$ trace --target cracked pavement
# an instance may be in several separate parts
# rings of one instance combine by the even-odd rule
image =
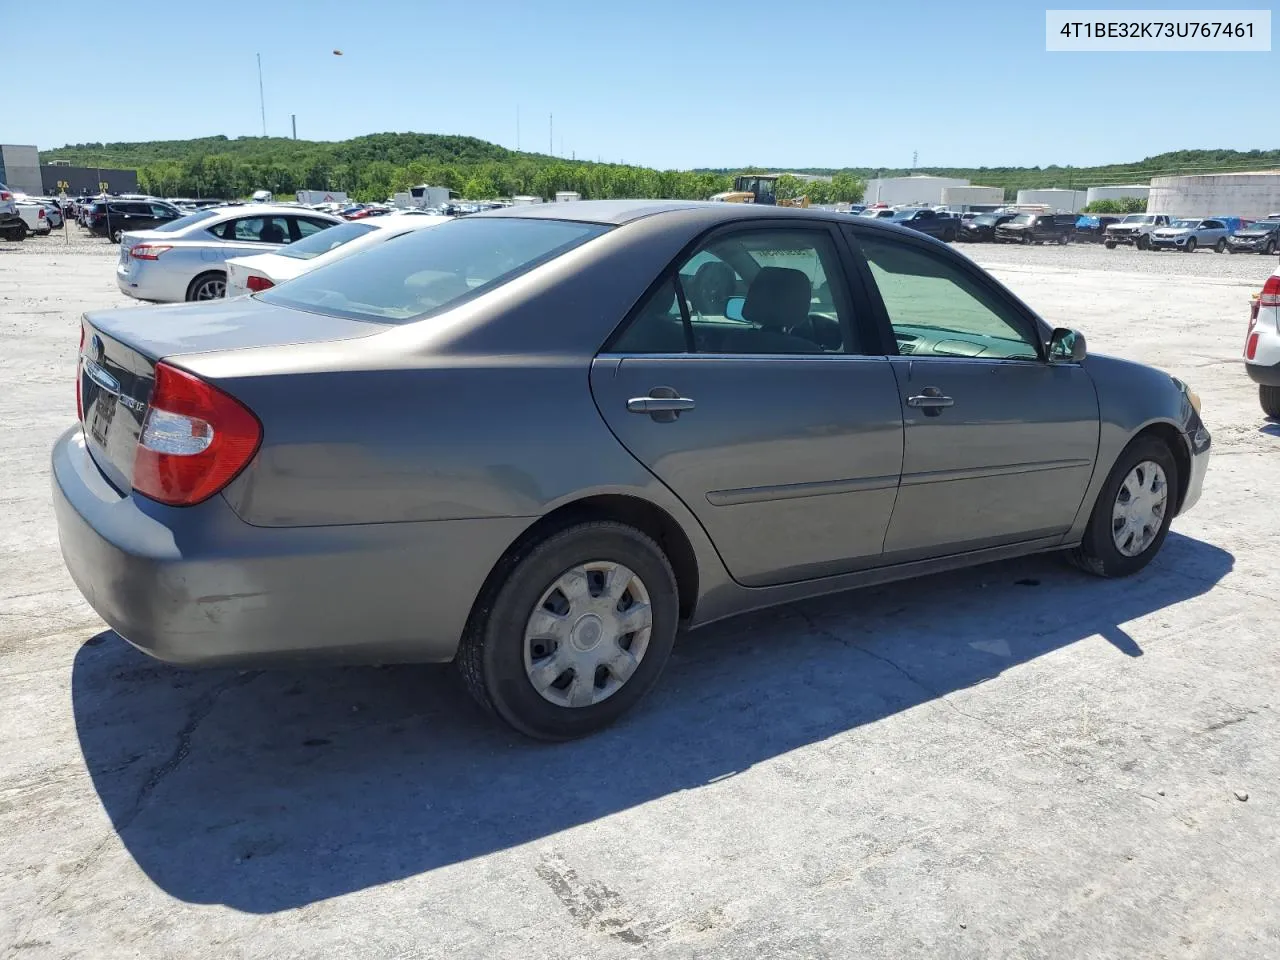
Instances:
[[[1279,780],[1280,588],[1274,577],[1280,426],[1266,424],[1238,359],[1250,297],[1274,265],[1273,258],[1151,255],[1080,248],[965,248],[1056,324],[1081,326],[1092,349],[1158,364],[1200,392],[1215,448],[1202,503],[1179,521],[1155,565],[1131,581],[1099,582],[1043,556],[780,607],[683,636],[656,693],[625,723],[583,743],[531,744],[486,721],[442,667],[189,672],[148,660],[106,631],[62,570],[48,498],[47,452],[74,412],[75,321],[82,309],[124,304],[113,284],[111,251],[0,256],[0,478],[0,838],[0,958],[158,957],[577,957],[1200,958],[1280,956]]]

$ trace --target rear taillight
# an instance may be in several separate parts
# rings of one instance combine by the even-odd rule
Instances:
[[[41,206],[38,210],[37,219],[46,219],[46,210]]]
[[[82,359],[85,336],[84,326],[82,322],[80,333],[80,338],[77,356],[75,379],[76,405],[77,415],[78,420],[83,421],[82,389],[81,384],[81,376]]]
[[[134,259],[143,260],[156,260],[164,253],[173,248],[169,245],[143,244],[138,244],[129,249],[129,256]]]
[[[1253,360],[1256,355],[1259,338],[1259,334],[1255,332],[1248,335],[1246,350],[1246,360]]]
[[[249,291],[254,292],[265,290],[274,286],[274,282],[268,278],[254,275],[249,275],[246,279],[246,286]]]
[[[1261,307],[1280,307],[1280,276],[1273,275],[1267,279],[1261,292],[1259,299],[1259,303]]]
[[[236,399],[189,373],[160,362],[156,367],[153,393],[136,452],[132,488],[140,494],[169,505],[184,506],[197,504],[219,492],[252,460],[262,439],[262,427],[253,413]]]
[[[6,190],[0,190],[0,201],[7,201],[13,199],[13,194]]]

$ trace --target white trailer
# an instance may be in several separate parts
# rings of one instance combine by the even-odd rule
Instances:
[[[324,203],[336,203],[345,204],[349,202],[347,193],[342,191],[298,190],[296,195],[297,202],[307,205],[314,205]]]
[[[409,191],[411,206],[421,209],[442,207],[448,204],[450,200],[450,190],[446,187],[424,185],[412,186]]]

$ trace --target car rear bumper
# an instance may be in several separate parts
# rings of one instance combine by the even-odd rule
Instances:
[[[1280,363],[1269,365],[1246,362],[1246,371],[1251,379],[1258,384],[1269,386],[1280,386]]]
[[[119,634],[143,652],[169,662],[204,665],[271,661],[372,663],[448,661],[452,659],[475,597],[501,554],[532,520],[519,518],[281,528],[254,527],[239,519],[220,495],[187,509],[168,507],[134,495],[123,496],[105,480],[88,453],[78,425],[59,437],[52,454],[53,499],[62,553],[70,575],[90,605]]]

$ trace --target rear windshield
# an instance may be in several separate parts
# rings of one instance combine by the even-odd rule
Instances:
[[[211,210],[205,210],[186,215],[153,228],[157,232],[174,232],[182,230],[191,225],[216,216],[218,212]]]
[[[280,255],[305,260],[311,259],[345,244],[376,229],[372,225],[352,222],[333,226],[319,231],[278,251]]]
[[[455,220],[432,229],[411,232],[365,251],[322,267],[257,296],[266,302],[333,316],[386,323],[408,323],[487,292],[609,230],[608,226],[570,221],[499,217]]]

